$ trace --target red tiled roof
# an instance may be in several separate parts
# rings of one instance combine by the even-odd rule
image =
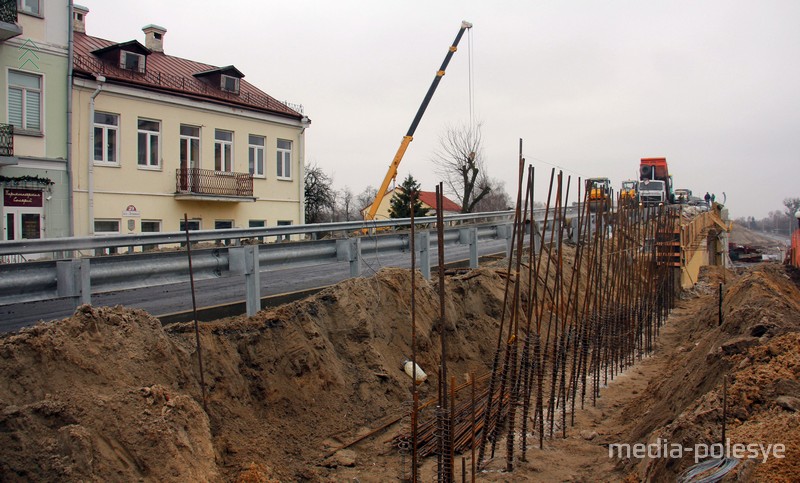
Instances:
[[[420,201],[431,207],[435,210],[437,209],[436,198],[436,193],[432,192],[420,191],[419,196]],[[457,204],[443,195],[443,205],[444,211],[449,212],[461,212],[461,207]]]
[[[220,68],[215,66],[165,54],[161,52],[153,52],[146,56],[146,70],[144,74],[122,69],[115,65],[104,61],[91,52],[119,44],[79,32],[74,32],[74,55],[73,68],[76,74],[90,76],[97,74],[103,75],[109,81],[169,92],[187,97],[198,98],[218,103],[243,107],[300,119],[303,115],[265,93],[243,79],[239,80],[239,95],[218,89],[196,78],[194,74]]]

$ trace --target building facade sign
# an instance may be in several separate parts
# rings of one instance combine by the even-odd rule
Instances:
[[[43,207],[43,192],[39,190],[8,188],[4,188],[4,206],[9,207]]]

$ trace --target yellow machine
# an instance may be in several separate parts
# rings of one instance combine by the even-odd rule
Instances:
[[[638,189],[638,182],[634,180],[627,180],[622,182],[622,186],[619,193],[619,205],[632,205],[637,203]]]
[[[463,20],[460,29],[433,81],[421,105],[418,110],[414,119],[407,133],[403,138],[383,181],[372,204],[365,214],[365,220],[373,220],[381,202],[389,186],[395,179],[397,175],[397,169],[403,157],[408,146],[413,139],[413,135],[438,85],[445,73],[445,69],[449,63],[451,58],[456,51],[461,38],[466,30],[472,28],[472,24]]]
[[[586,189],[588,193],[589,204],[591,212],[608,211],[611,207],[611,203],[610,194],[611,196],[610,181],[608,178],[590,178],[586,180]]]

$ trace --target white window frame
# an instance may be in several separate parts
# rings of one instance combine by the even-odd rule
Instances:
[[[276,144],[276,177],[280,180],[292,180],[292,148],[293,144],[292,141],[283,139],[277,139]],[[284,148],[280,147],[281,142],[289,143],[289,148]]]
[[[249,173],[255,178],[266,178],[265,170],[266,160],[266,155],[265,151],[266,143],[266,136],[251,134],[248,137],[248,165]],[[258,138],[261,140],[261,144],[253,144],[253,138]],[[259,170],[258,162],[260,156],[260,168]]]
[[[237,94],[239,93],[240,85],[240,79],[236,77],[222,74],[220,76],[220,89],[226,92]],[[233,89],[229,89],[227,86],[228,79],[233,80],[234,84]]]
[[[99,218],[95,218],[93,221],[94,234],[97,236],[105,235],[109,235],[120,234],[121,220],[119,219],[115,219],[107,218],[109,219]],[[110,230],[112,231],[97,231],[97,222],[115,222],[117,225],[117,231]]]
[[[144,73],[146,70],[146,57],[142,54],[125,50],[120,50],[120,58],[119,67],[122,69],[140,73]],[[138,68],[131,68],[127,67],[127,56],[134,56],[139,59]]]
[[[144,118],[137,119],[137,168],[147,170],[161,170],[161,144],[160,140],[161,126],[161,121]],[[145,164],[140,164],[140,153],[139,136],[145,135]],[[158,131],[152,131],[138,126],[141,121],[148,122],[153,122],[158,124]],[[156,159],[152,160],[152,144],[154,139],[157,144],[156,149]]]
[[[147,219],[143,219],[140,223],[140,229],[141,233],[160,233],[162,230],[162,220]],[[144,231],[143,228],[145,223],[152,223],[157,225],[158,229],[154,231]]]
[[[197,228],[193,230],[190,226],[189,231],[197,231],[202,230],[202,219],[198,218],[193,218],[188,220],[189,225],[196,223]],[[184,223],[184,219],[179,219],[179,228],[178,226],[179,231],[183,232],[186,230],[180,226]]]
[[[9,124],[14,124],[11,122],[10,107],[11,89],[20,90],[21,104],[21,126],[14,125],[15,130],[15,134],[25,134],[40,135],[44,134],[44,122],[45,118],[44,105],[44,74],[12,69],[7,69],[7,119]],[[39,94],[39,128],[31,128],[27,127],[28,95],[29,92]],[[35,89],[20,85],[12,84],[10,78],[12,73],[38,78],[39,82],[39,88]]]
[[[234,135],[233,131],[228,131],[219,129],[215,129],[214,170],[218,173],[234,173],[234,153],[233,149],[234,143]],[[230,134],[230,140],[220,139],[217,136],[222,133]],[[218,157],[218,151],[220,156]]]
[[[103,148],[102,153],[102,159],[96,159],[95,149],[94,145],[90,146],[91,151],[94,164],[104,166],[120,166],[120,121],[121,115],[107,112],[95,112],[95,115],[102,114],[112,116],[116,119],[117,125],[106,124],[97,122],[93,119],[92,129],[95,130],[99,128],[102,132],[101,134]],[[115,160],[111,161],[107,160],[108,152],[108,131],[115,131],[115,141],[114,152]],[[94,136],[94,142],[97,143],[97,134],[95,131]]]

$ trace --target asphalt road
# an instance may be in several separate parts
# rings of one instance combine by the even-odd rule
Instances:
[[[349,262],[343,261],[290,267],[272,266],[260,271],[261,297],[266,297],[305,291],[330,285],[350,277]],[[192,311],[192,300],[189,282],[129,290],[92,294],[92,304],[96,306],[108,306],[121,305],[143,309],[158,317]],[[73,300],[59,299],[0,306],[0,333],[15,331],[43,320],[47,321],[69,317],[74,311]],[[210,307],[242,302],[242,308],[246,295],[244,276],[235,276],[196,281],[195,285],[198,308]],[[410,252],[399,254],[367,254],[362,257],[361,276],[371,276],[383,267],[410,267]],[[445,249],[445,262],[450,263],[469,259],[469,247],[461,245],[447,245]],[[505,253],[506,240],[484,240],[479,243],[479,256]],[[438,250],[432,247],[430,257],[432,267],[437,264]],[[237,311],[242,314],[245,309],[241,308]]]

